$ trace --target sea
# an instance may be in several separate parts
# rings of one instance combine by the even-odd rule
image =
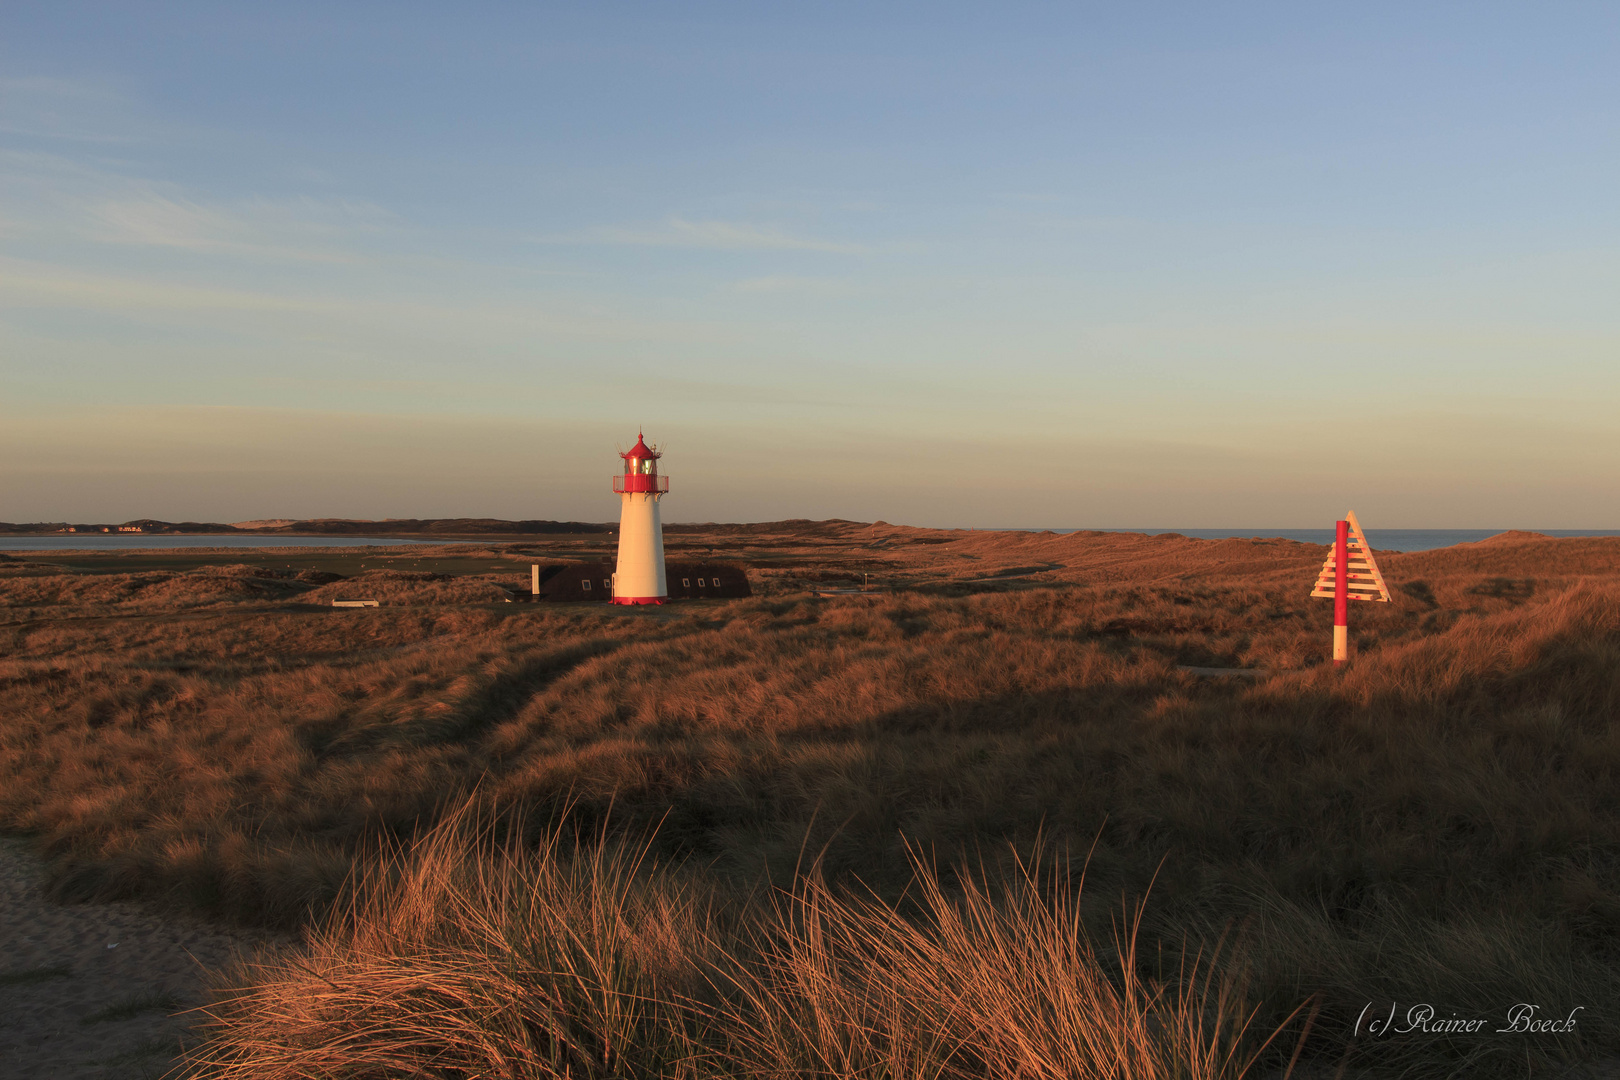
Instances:
[[[102,551],[199,548],[248,548],[391,546],[469,542],[457,539],[336,536],[291,536],[257,537],[249,535],[91,534],[39,534],[0,536],[0,551]],[[1413,529],[1365,530],[1369,542],[1375,550],[1406,552],[1436,549],[1486,539],[1506,529],[1431,530]],[[1316,544],[1331,544],[1335,536],[1332,529],[1288,529],[1108,528],[1094,531],[1158,535],[1172,533],[1203,539],[1248,538],[1282,538]],[[1620,530],[1545,530],[1531,530],[1555,537],[1620,536]],[[1019,529],[1009,531],[1048,531],[1064,535],[1085,530],[1059,528],[1047,530]],[[478,539],[477,543],[497,546],[503,541]]]
[[[424,543],[443,544],[446,540],[335,536],[288,536],[260,537],[238,534],[79,534],[36,534],[0,536],[0,551],[113,551],[151,549],[393,546]]]
[[[1464,529],[1442,530],[1407,529],[1364,529],[1369,545],[1376,550],[1407,552],[1429,550],[1482,540],[1509,530],[1503,529]],[[1094,531],[1159,535],[1173,533],[1200,539],[1255,538],[1279,538],[1324,545],[1334,543],[1334,529],[1287,529],[1109,528]],[[1536,529],[1531,531],[1554,537],[1620,536],[1620,530],[1576,530]],[[1066,534],[1085,530],[1053,528],[1052,532]]]

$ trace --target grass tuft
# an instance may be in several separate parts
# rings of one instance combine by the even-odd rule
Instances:
[[[188,1055],[193,1070],[220,1080],[295,1076],[784,1077],[1070,1078],[1235,1080],[1249,1074],[1270,1040],[1256,1035],[1256,1006],[1205,957],[1182,955],[1167,981],[1145,977],[1137,947],[1141,908],[1128,913],[1105,948],[1095,947],[1080,915],[1078,879],[1028,870],[1007,886],[968,876],[951,889],[925,859],[913,857],[914,899],[905,907],[830,885],[818,868],[769,896],[728,897],[650,861],[648,845],[567,842],[564,829],[550,828],[534,849],[499,844],[463,810],[410,847],[369,863],[346,905],[311,934],[308,955],[250,966],[206,1011],[211,1037]]]

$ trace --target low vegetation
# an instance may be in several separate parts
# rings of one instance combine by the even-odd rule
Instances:
[[[62,900],[143,896],[252,922],[319,926],[311,971],[363,997],[334,973],[399,962],[377,986],[409,986],[417,957],[439,957],[465,981],[469,1017],[505,980],[541,978],[519,962],[537,932],[586,901],[634,906],[617,943],[582,939],[577,964],[650,966],[647,1013],[610,1030],[535,982],[522,992],[634,1060],[759,1075],[1046,1075],[962,1034],[977,1004],[945,959],[949,934],[976,925],[961,962],[1062,925],[1103,981],[1152,1037],[1192,1053],[1166,1008],[1197,994],[1204,1042],[1231,1071],[1294,1016],[1261,1065],[1281,1069],[1314,1010],[1304,1062],[1410,1075],[1515,1075],[1620,1051],[1612,1004],[1620,992],[1620,543],[1520,538],[1383,560],[1396,600],[1352,611],[1355,658],[1342,672],[1322,663],[1331,603],[1305,599],[1323,549],[1289,543],[861,530],[837,561],[813,547],[798,568],[783,549],[756,572],[762,596],[631,612],[593,605],[492,604],[422,592],[377,609],[337,612],[251,591],[248,571],[170,574],[161,593],[132,573],[88,577],[25,561],[0,568],[10,613],[0,677],[0,825],[35,836]],[[362,1047],[333,1033],[401,1023],[353,997],[276,1046],[271,1020],[297,974],[279,967],[224,1006],[212,1059],[244,1076],[320,1075],[274,1055]],[[1503,1026],[1514,1003],[1557,1018],[1584,1007],[1572,1033],[1370,1035],[1359,1018],[1390,1003]],[[794,582],[879,562],[901,591],[814,600]],[[477,859],[452,858],[437,824],[462,806],[496,832]],[[657,874],[601,869],[620,838],[647,836]],[[539,1057],[563,1053],[532,1014],[490,1014]],[[878,964],[932,966],[883,998]],[[527,889],[556,899],[549,914],[490,906]],[[692,1033],[694,1009],[726,1009],[720,1042]],[[426,838],[426,854],[375,861],[365,853]],[[680,918],[680,949],[657,951],[658,920]],[[1122,909],[1139,922],[1132,949],[1112,949]],[[897,1024],[923,1041],[897,1048],[875,1034]],[[566,825],[609,843],[556,847]],[[1231,1075],[1179,1065],[1123,1075]],[[1183,666],[1248,669],[1250,676],[1203,678]],[[1056,989],[1032,1031],[1058,1027]],[[833,1058],[858,1033],[865,1057]],[[1014,987],[1017,964],[984,980]]]
[[[1248,1038],[1256,1010],[1201,957],[1180,957],[1173,984],[1144,979],[1138,969],[1136,922],[1125,911],[1106,952],[1097,951],[1080,916],[1075,880],[1063,873],[1042,881],[1026,866],[1003,885],[961,875],[949,889],[926,861],[915,859],[911,910],[830,887],[816,866],[767,898],[726,904],[710,885],[647,863],[650,851],[603,838],[583,845],[552,827],[533,844],[497,844],[454,815],[407,851],[368,860],[346,903],[312,934],[307,954],[248,967],[243,985],[222,987],[207,1015],[211,1038],[189,1055],[196,1070],[219,1078],[452,1076],[599,1077],[1022,1077],[1058,1080],[1170,1077],[1203,1080],[1242,1076],[1277,1037]]]

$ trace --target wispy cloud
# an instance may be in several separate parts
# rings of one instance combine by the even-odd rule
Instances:
[[[126,173],[99,158],[80,160],[78,156],[43,150],[0,147],[0,220],[11,222],[9,231],[55,247],[89,243],[169,249],[262,260],[337,263],[363,262],[367,246],[403,228],[395,214],[367,200],[317,197],[208,199],[177,184]]]
[[[501,303],[473,294],[445,294],[432,301],[324,291],[320,295],[189,283],[148,274],[126,275],[82,271],[69,267],[0,256],[0,310],[8,306],[122,313],[150,322],[194,329],[203,325],[251,328],[259,340],[304,340],[313,332],[332,340],[360,340],[374,348],[380,341],[413,352],[468,348],[472,342],[503,346],[544,341],[555,347],[568,343],[656,342],[665,347],[688,346],[729,350],[740,348],[743,338],[726,325],[702,321],[647,318],[633,311],[610,309],[583,311],[573,304],[540,305],[531,300]]]
[[[147,123],[134,120],[136,109],[130,99],[106,86],[90,82],[39,77],[0,78],[0,133],[32,137],[96,143],[132,143],[140,140]]]
[[[747,251],[802,251],[861,255],[869,250],[866,246],[795,235],[774,227],[727,221],[691,221],[681,218],[672,218],[662,226],[645,229],[614,227],[586,231],[576,234],[539,238],[541,243],[589,245],[595,244]]]
[[[789,275],[768,275],[739,281],[733,286],[739,292],[766,294],[811,295],[831,295],[851,292],[851,285],[843,279],[809,277]]]
[[[322,262],[354,262],[359,257],[343,248],[341,241],[353,239],[356,233],[375,233],[386,227],[392,216],[377,206],[365,203],[303,199],[284,201],[256,200],[233,205],[206,204],[151,192],[101,202],[87,209],[93,239],[103,242],[177,248],[191,251]]]
[[[216,250],[233,245],[242,231],[238,222],[217,210],[190,203],[153,196],[141,199],[106,202],[91,209],[90,215],[102,227],[97,239],[118,243],[143,244],[192,250]]]
[[[271,311],[343,311],[345,306],[335,302],[285,297],[262,292],[191,286],[147,279],[85,273],[18,260],[0,259],[0,299],[32,305],[92,310]]]

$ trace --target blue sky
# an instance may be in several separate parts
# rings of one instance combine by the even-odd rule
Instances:
[[[1612,5],[557,5],[13,3],[0,8],[0,520],[475,515],[611,520],[607,478],[639,423],[668,449],[671,521],[841,516],[951,526],[1324,526],[1351,506],[1369,527],[1620,527],[1620,9]]]

